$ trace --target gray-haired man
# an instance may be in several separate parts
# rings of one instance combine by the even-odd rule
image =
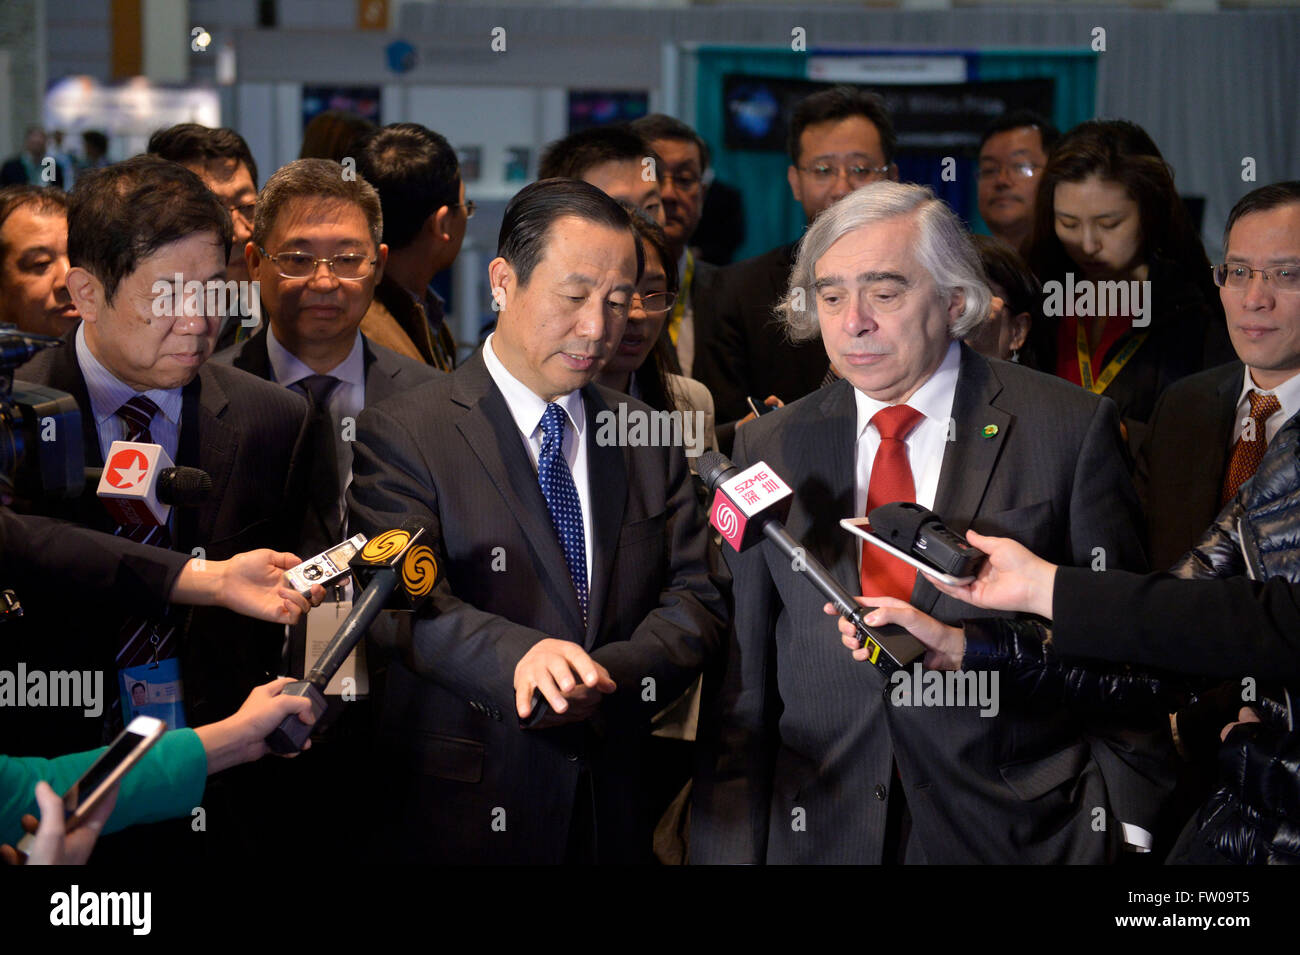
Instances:
[[[914,500],[934,510],[959,534],[970,527],[1012,537],[1067,564],[1142,567],[1137,504],[1123,461],[1114,404],[1015,365],[983,358],[959,342],[985,314],[990,296],[973,245],[951,210],[924,188],[881,181],[858,190],[823,211],[804,236],[781,312],[794,338],[820,337],[841,380],[749,425],[738,434],[734,458],[741,468],[762,459],[796,491],[786,526],[848,589],[871,596],[901,596],[941,620],[971,615],[901,563],[862,549],[837,523],[892,500]],[[1167,756],[1156,735],[1103,725],[1057,707],[1031,705],[1016,687],[992,685],[992,698],[960,701],[917,684],[912,693],[846,654],[820,597],[768,543],[728,557],[735,581],[735,629],[721,685],[708,688],[700,730],[706,758],[696,784],[691,850],[694,862],[1103,862],[1114,858],[1125,840],[1145,842],[1168,785]]]

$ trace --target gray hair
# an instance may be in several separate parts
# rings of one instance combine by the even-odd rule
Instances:
[[[937,284],[939,296],[946,301],[955,289],[965,295],[962,312],[950,327],[951,338],[962,339],[986,319],[992,296],[979,257],[969,234],[954,212],[927,187],[884,180],[861,187],[830,206],[816,217],[799,243],[786,294],[776,306],[776,312],[792,342],[812,340],[820,335],[814,284],[816,263],[840,238],[871,223],[916,213],[919,233],[914,253]]]

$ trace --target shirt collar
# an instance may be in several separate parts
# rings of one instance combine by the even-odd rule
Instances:
[[[950,417],[961,360],[960,343],[954,340],[949,343],[948,349],[939,367],[906,402],[908,406],[920,412],[927,418],[946,420]],[[870,423],[872,416],[890,404],[873,399],[855,387],[854,392],[858,418],[856,435],[859,439]]]
[[[268,325],[267,344],[268,356],[276,382],[288,388],[303,379],[317,373],[281,344],[276,336],[273,328]],[[362,337],[358,331],[351,352],[340,364],[325,373],[339,379],[343,383],[364,388],[365,375]]]
[[[1279,421],[1286,422],[1300,410],[1300,374],[1296,374],[1272,390],[1264,390],[1255,384],[1247,366],[1243,376],[1243,386],[1239,394],[1237,408],[1249,408],[1248,392],[1254,390],[1264,394],[1275,394],[1281,407]]]
[[[495,336],[493,332],[486,341],[483,350],[484,360],[490,375],[502,393],[517,427],[526,438],[530,439],[538,429],[548,403],[510,373],[495,354],[493,343]],[[582,436],[585,424],[585,414],[580,390],[575,390],[554,400],[566,413],[577,435]]]
[[[86,327],[83,322],[76,332],[75,345],[78,362],[81,368],[97,425],[115,416],[122,406],[141,393],[122,381],[96,358],[85,339]],[[179,428],[183,399],[181,386],[171,389],[154,389],[142,393],[153,401],[167,420]]]

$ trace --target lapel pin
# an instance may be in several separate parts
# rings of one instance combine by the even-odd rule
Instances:
[[[998,426],[995,424],[988,424],[983,427],[981,433],[986,438],[991,438],[997,435],[999,430]]]

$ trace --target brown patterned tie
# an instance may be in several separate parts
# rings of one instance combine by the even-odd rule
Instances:
[[[1220,505],[1224,505],[1235,496],[1240,487],[1253,476],[1266,450],[1267,442],[1265,422],[1271,415],[1280,410],[1280,404],[1275,394],[1263,394],[1252,389],[1248,394],[1250,405],[1250,418],[1254,422],[1251,440],[1246,440],[1246,431],[1232,449],[1229,466],[1225,480]]]

